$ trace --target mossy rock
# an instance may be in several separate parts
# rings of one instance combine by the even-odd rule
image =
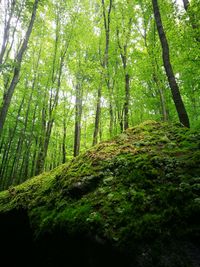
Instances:
[[[67,266],[71,267],[80,266],[122,266],[185,267],[195,267],[200,266],[200,142],[200,133],[183,127],[179,124],[163,123],[149,121],[129,129],[112,140],[101,143],[74,159],[48,173],[44,173],[21,184],[0,193],[0,231],[1,239],[4,244],[4,259],[10,259],[9,264],[4,266],[51,266]],[[15,254],[13,258],[9,258],[9,254]],[[21,257],[22,252],[25,256]]]

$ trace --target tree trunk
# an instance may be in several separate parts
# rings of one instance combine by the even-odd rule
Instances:
[[[165,96],[163,87],[162,83],[159,78],[157,73],[154,67],[153,68],[153,81],[156,85],[160,98],[161,112],[162,119],[163,121],[167,121],[168,119],[168,114],[166,104]]]
[[[107,17],[106,14],[106,9],[104,0],[102,0],[103,16],[104,22],[105,38],[105,42],[106,40],[104,55],[102,65],[103,69],[107,72],[106,77],[107,86],[110,94],[110,81],[108,70],[108,55],[109,51],[110,31],[110,17],[112,6],[112,0],[109,1],[109,6],[107,14]],[[101,108],[101,102],[103,79],[103,73],[101,73],[101,78],[100,84],[98,90],[97,103],[96,107],[95,124],[93,136],[93,145],[96,145],[98,142],[98,138],[100,126]],[[112,135],[113,123],[113,119],[112,115],[113,113],[112,109],[112,105],[111,102],[109,106],[110,116],[110,128],[109,126],[110,135]]]
[[[125,77],[125,96],[124,111],[124,129],[126,130],[129,126],[129,107],[130,91],[130,78],[129,74],[126,74]]]
[[[36,135],[35,140],[35,146],[32,159],[31,164],[32,164],[30,173],[30,177],[34,177],[32,176],[36,175],[36,168],[37,158],[38,144],[38,138]]]
[[[32,15],[31,18],[25,37],[21,47],[17,55],[16,60],[16,65],[14,69],[14,72],[12,80],[10,85],[4,96],[4,97],[1,109],[0,110],[0,136],[1,136],[4,125],[6,118],[7,114],[11,101],[14,91],[19,79],[19,77],[21,66],[23,55],[27,48],[27,45],[31,34],[35,19],[39,0],[35,0],[33,7]]]
[[[102,89],[102,85],[100,84],[98,89],[97,104],[96,109],[95,124],[93,138],[93,146],[97,144],[98,143],[98,139],[99,129],[100,121],[101,105],[101,99]]]
[[[44,102],[43,112],[43,116],[42,114],[43,119],[42,126],[42,132],[43,130],[42,136],[40,140],[40,149],[38,153],[38,156],[36,166],[36,174],[40,174],[43,170],[45,165],[45,160],[47,155],[49,143],[53,126],[54,124],[54,112],[56,109],[58,104],[59,94],[60,90],[62,73],[64,58],[66,53],[63,54],[60,59],[59,69],[56,72],[55,65],[57,50],[57,39],[56,37],[55,49],[53,61],[52,78],[52,85],[51,90],[52,90],[55,83],[56,82],[57,82],[56,87],[56,91],[55,96],[51,91],[50,95],[50,99],[48,101],[48,116],[46,115],[47,111]],[[47,116],[48,117],[48,121],[46,121]]]
[[[81,125],[82,107],[82,92],[81,85],[78,83],[76,86],[76,95],[75,112],[75,125],[74,142],[74,157],[78,156],[80,151],[80,147],[81,131]]]
[[[160,12],[157,0],[152,0],[154,15],[160,40],[162,48],[162,53],[163,61],[166,73],[171,90],[172,94],[172,97],[175,104],[179,119],[182,124],[186,127],[190,127],[189,119],[183,102],[180,93],[178,85],[176,81],[175,77],[170,60],[169,49],[168,43],[164,30],[162,23]]]
[[[130,93],[130,76],[128,72],[127,65],[127,55],[128,57],[127,51],[128,45],[130,38],[131,29],[132,25],[132,18],[130,18],[128,24],[128,31],[126,32],[125,41],[122,43],[120,43],[119,30],[119,28],[117,28],[117,37],[118,45],[120,50],[120,54],[122,62],[122,64],[124,72],[124,81],[125,95],[123,109],[123,116],[124,114],[123,121],[123,125],[124,129],[127,129],[129,126],[129,111]]]
[[[187,0],[183,0],[184,8],[187,13],[188,11],[188,16],[192,27],[194,30],[198,29],[198,27],[199,23],[198,23],[197,19],[196,19],[194,14],[193,11],[191,13],[188,9],[190,5],[190,2]],[[195,33],[195,40],[198,42],[200,42],[200,38],[198,34],[197,36]]]
[[[62,149],[62,163],[65,163],[66,161],[66,128],[67,130],[66,123],[66,117],[64,117],[63,122],[63,134]]]
[[[189,1],[187,0],[183,0],[184,7],[187,12],[187,10],[189,5]]]
[[[14,10],[16,2],[17,1],[13,0],[11,4],[11,8],[9,16],[7,22],[5,18],[5,21],[4,32],[3,36],[3,40],[0,52],[0,66],[3,62],[3,59],[6,49],[9,37],[10,25]]]
[[[12,143],[13,143],[13,140],[16,134],[16,131],[18,126],[19,120],[21,113],[21,111],[24,105],[25,95],[26,94],[24,94],[18,110],[17,115],[14,126],[13,127],[10,131],[10,132],[9,136],[7,140],[6,149],[4,149],[4,152],[1,165],[0,168],[0,175],[3,179],[4,173],[4,169],[5,169],[7,164],[9,163],[11,159],[10,158],[12,156],[12,152],[10,152]],[[10,153],[10,157],[9,156]]]
[[[29,176],[30,178],[30,171],[29,169],[31,165],[29,164],[30,160],[30,156],[31,152],[32,142],[34,137],[33,136],[33,132],[35,127],[36,117],[36,113],[38,106],[36,103],[34,110],[32,120],[32,124],[30,133],[27,145],[26,153],[25,158],[26,156],[23,168],[24,170],[22,175],[21,173],[21,176],[23,180],[21,182],[25,181]],[[32,158],[31,161],[33,160]]]

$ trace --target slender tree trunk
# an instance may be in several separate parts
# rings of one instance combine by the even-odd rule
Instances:
[[[124,111],[124,129],[126,130],[129,126],[129,107],[130,91],[130,78],[129,74],[126,74],[125,77],[125,96]]]
[[[41,131],[40,136],[36,141],[38,147],[37,148],[35,153],[37,154],[33,157],[35,157],[36,161],[34,168],[34,175],[39,175],[43,168],[44,158],[44,147],[46,132],[46,124],[47,124],[46,120],[47,116],[46,105],[46,93],[45,95],[42,109],[41,120]]]
[[[62,149],[62,163],[65,163],[66,161],[66,128],[67,130],[66,123],[66,113],[65,116],[63,120],[63,134]]]
[[[80,151],[80,147],[81,133],[81,125],[82,107],[82,89],[80,84],[78,83],[76,86],[76,95],[75,112],[75,126],[74,143],[74,157],[78,156]]]
[[[154,15],[156,23],[159,36],[162,48],[162,53],[163,61],[166,73],[171,90],[172,94],[172,97],[175,104],[179,119],[182,124],[187,127],[190,127],[189,119],[183,102],[180,93],[178,85],[176,81],[175,77],[170,60],[169,49],[168,43],[164,30],[162,22],[159,8],[157,0],[152,0]]]
[[[32,15],[31,18],[25,37],[21,47],[17,55],[16,60],[16,67],[14,68],[14,72],[12,80],[10,85],[4,96],[4,97],[1,109],[0,110],[0,136],[1,136],[4,125],[6,118],[7,114],[11,101],[14,91],[19,79],[19,77],[21,66],[23,56],[25,51],[26,51],[28,42],[31,34],[35,19],[39,0],[35,0],[33,7]]]
[[[102,89],[102,85],[100,84],[98,89],[97,104],[96,108],[95,123],[93,138],[93,146],[97,144],[98,143],[98,139],[99,129],[100,121],[101,105],[101,99]]]
[[[66,49],[60,59],[59,69],[56,72],[55,67],[55,63],[56,59],[55,59],[57,52],[57,39],[56,37],[55,50],[53,62],[52,77],[52,90],[57,78],[56,90],[56,94],[54,95],[51,89],[50,97],[48,105],[48,121],[46,121],[47,114],[46,108],[44,103],[42,119],[42,127],[43,135],[40,140],[40,149],[39,149],[37,161],[36,166],[36,174],[38,174],[42,172],[44,168],[45,164],[45,160],[47,155],[49,143],[53,126],[54,124],[54,116],[53,114],[57,107],[58,103],[61,81],[62,72],[64,59],[66,53]]]
[[[151,48],[150,50],[148,44],[147,40],[148,22],[146,19],[145,12],[145,8],[143,4],[141,2],[141,6],[143,14],[143,23],[145,26],[144,33],[141,32],[141,35],[144,40],[144,44],[147,50],[147,52],[151,60],[152,70],[152,75],[153,81],[156,85],[157,89],[160,99],[160,103],[161,109],[160,107],[161,113],[160,111],[162,118],[163,121],[167,121],[168,119],[168,113],[166,103],[164,86],[160,77],[159,73],[159,66],[157,62],[156,56]],[[154,29],[153,33],[154,41],[155,39],[155,31]]]
[[[10,141],[4,143],[4,147],[3,147],[4,149],[2,155],[3,153],[2,164],[1,162],[0,173],[0,191],[6,188],[4,187],[7,177],[6,178],[4,174],[6,169],[6,168],[8,164],[6,164],[4,163],[6,158],[7,158],[9,153],[7,152],[9,147],[10,147],[11,143],[11,140],[12,132],[10,128],[8,134],[8,140]],[[2,140],[2,142],[4,138],[3,136]]]
[[[168,119],[168,113],[166,107],[165,94],[164,96],[163,88],[161,87],[159,87],[160,100],[162,111],[162,119],[163,121],[167,121]]]
[[[120,132],[122,133],[124,129],[123,120],[123,108],[122,111],[119,107],[117,114],[118,112],[118,119],[120,127]]]
[[[161,111],[162,119],[163,121],[167,121],[168,119],[168,112],[167,112],[165,96],[163,87],[161,82],[154,68],[153,73],[153,81],[156,85],[160,99]]]
[[[28,152],[21,155],[25,150],[23,150],[24,144],[24,143],[27,144],[26,135],[28,123],[29,115],[31,107],[32,97],[33,99],[33,93],[35,88],[36,78],[36,73],[35,73],[32,85],[31,93],[29,97],[28,104],[26,112],[25,120],[24,121],[24,126],[22,132],[20,136],[21,141],[21,145],[17,153],[17,160],[15,160],[15,167],[13,172],[13,176],[15,180],[14,184],[19,184],[23,177],[21,177],[21,172],[20,170],[22,170],[25,160],[26,155],[27,157]],[[21,164],[21,168],[20,165],[20,160],[18,160],[22,157],[23,159]],[[25,141],[26,139],[26,143]],[[19,174],[18,172],[19,171]]]
[[[17,1],[13,0],[11,4],[11,8],[9,16],[7,22],[5,18],[5,25],[4,29],[3,40],[0,52],[0,65],[2,64],[4,55],[6,50],[7,44],[9,37],[10,25],[14,10],[16,2]]]
[[[124,129],[127,129],[129,126],[129,111],[130,93],[130,76],[127,69],[127,58],[128,54],[127,53],[127,49],[130,37],[132,22],[132,18],[130,18],[129,21],[128,26],[128,30],[125,37],[125,41],[122,45],[120,42],[119,33],[119,28],[117,28],[117,35],[118,45],[120,50],[120,54],[122,62],[124,73],[124,81],[125,95],[123,109],[123,114],[124,116],[123,121],[123,125]]]
[[[38,144],[38,137],[36,137],[35,140],[35,146],[32,159],[31,164],[32,162],[31,166],[30,177],[33,177],[36,173],[36,168],[37,158]]]
[[[23,168],[23,173],[21,169],[21,173],[20,177],[22,178],[21,181],[22,182],[28,178],[29,176],[30,178],[30,172],[29,168],[31,165],[30,163],[29,165],[30,159],[31,150],[32,142],[34,137],[33,136],[33,132],[35,127],[36,117],[36,113],[38,106],[36,103],[34,110],[32,120],[32,124],[30,133],[27,145],[27,147],[25,155],[25,159],[24,166],[22,166]],[[32,158],[31,161],[33,160]]]
[[[110,16],[112,8],[112,0],[109,1],[109,6],[107,16],[106,13],[106,9],[104,0],[102,0],[103,16],[104,21],[105,39],[106,42],[105,47],[104,55],[102,65],[103,68],[106,72],[106,81],[109,92],[110,93],[110,80],[108,69],[108,65],[109,59],[108,59],[110,35]],[[95,124],[93,136],[93,145],[96,145],[98,142],[98,137],[100,129],[101,109],[101,101],[103,80],[103,76],[104,74],[102,72],[100,80],[101,78],[100,84],[98,90],[97,103],[96,107]],[[110,134],[112,137],[113,127],[113,119],[112,115],[113,113],[112,108],[112,104],[111,102],[109,106],[110,116],[110,126],[109,128]]]
[[[25,95],[23,95],[23,97],[19,107],[16,119],[14,126],[10,131],[9,137],[7,141],[7,145],[5,150],[4,151],[3,157],[2,159],[2,163],[0,167],[0,176],[3,177],[4,175],[4,171],[6,167],[10,160],[8,160],[9,158],[9,154],[11,154],[10,157],[12,156],[12,153],[10,153],[11,146],[14,138],[15,137],[18,124],[20,115],[21,115],[21,111],[24,105]]]
[[[41,139],[40,144],[40,149],[38,155],[38,157],[36,165],[36,175],[40,174],[43,170],[44,169],[45,161],[47,154],[49,143],[51,135],[52,129],[54,123],[54,119],[52,117],[47,123],[46,127],[42,130],[44,130],[44,135]]]
[[[189,5],[189,1],[187,0],[183,0],[184,7],[187,12],[187,10]]]
[[[7,51],[5,55],[5,56],[2,57],[2,61],[5,62],[7,61],[11,51],[12,50],[15,38],[15,33],[16,35],[17,28],[19,21],[22,11],[23,7],[23,4],[22,4],[19,10],[17,16],[15,13],[15,19],[16,21],[13,29],[12,36],[10,43],[11,44],[5,48],[7,49]],[[8,45],[8,43],[6,44]]]
[[[15,177],[16,173],[15,170],[17,169],[19,160],[20,160],[22,145],[23,140],[22,136],[23,130],[21,130],[18,140],[17,145],[13,159],[12,166],[9,174],[10,178],[6,186],[6,188],[10,185],[14,183],[15,185],[16,179],[16,175]]]
[[[194,11],[190,12],[189,8],[190,6],[190,2],[187,0],[183,0],[184,8],[185,10],[188,14],[188,16],[190,20],[191,25],[194,30],[198,29],[199,25],[198,27],[199,24],[193,12]],[[195,40],[198,42],[200,42],[200,38],[198,34],[198,37],[196,34],[195,36]]]

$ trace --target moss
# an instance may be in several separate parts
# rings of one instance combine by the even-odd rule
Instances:
[[[200,235],[199,217],[200,207],[199,195],[200,191],[200,154],[199,150],[200,138],[199,133],[185,128],[179,124],[161,123],[150,121],[129,129],[111,141],[104,142],[94,147],[78,157],[52,171],[33,178],[18,186],[10,188],[6,191],[0,193],[0,214],[22,208],[28,212],[34,235],[38,238],[47,232],[52,233],[58,228],[69,234],[78,234],[83,233],[90,236],[97,235],[100,240],[105,240],[121,251],[127,251],[132,255],[143,253],[144,245],[153,251],[153,239],[161,243],[165,240],[171,240],[193,239]],[[134,256],[140,261],[140,256]],[[143,244],[137,248],[136,244]],[[180,264],[176,266],[185,266]],[[156,253],[152,252],[155,257]]]

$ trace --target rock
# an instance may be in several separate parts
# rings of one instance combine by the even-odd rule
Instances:
[[[101,143],[80,156],[48,173],[42,174],[29,180],[22,184],[0,193],[0,232],[2,247],[2,261],[7,262],[2,266],[63,266],[76,267],[81,266],[98,267],[102,266],[151,267],[195,267],[200,266],[200,200],[199,192],[200,184],[200,152],[199,148],[200,138],[199,133],[176,124],[149,121],[129,129],[119,136],[110,141]]]

